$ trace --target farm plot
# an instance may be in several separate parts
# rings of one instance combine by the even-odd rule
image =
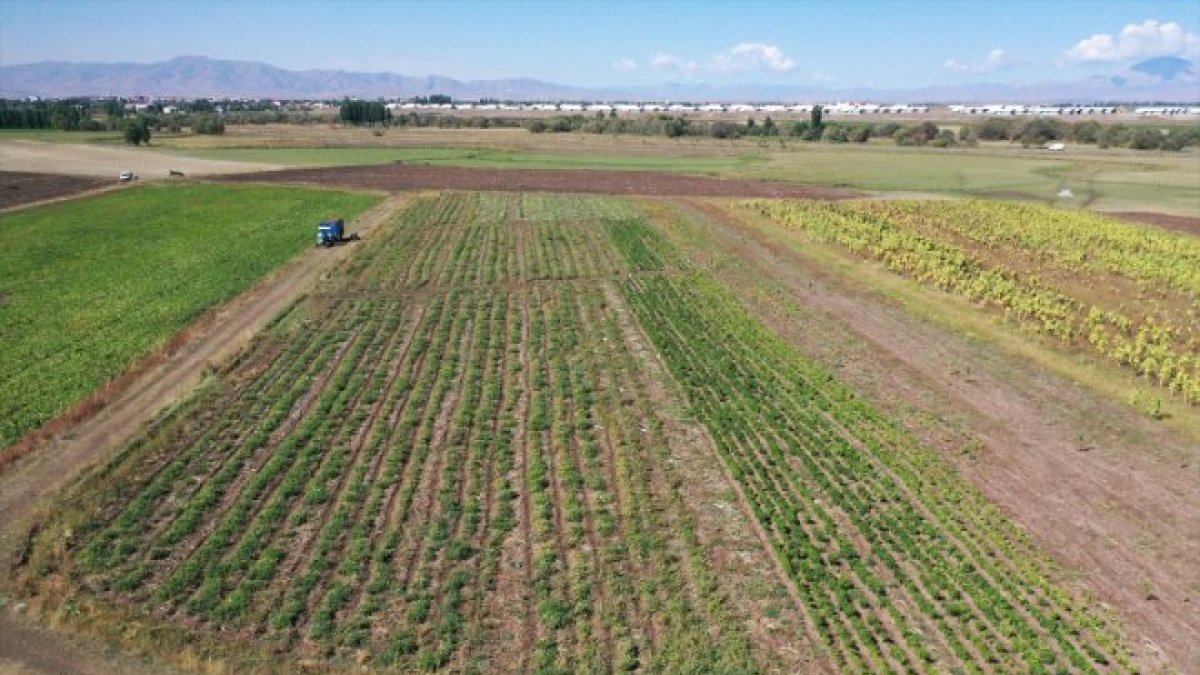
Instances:
[[[1200,239],[1188,235],[1138,227],[1103,217],[1036,206],[983,202],[867,202],[840,204],[785,202],[755,202],[743,204],[784,227],[800,230],[820,241],[833,242],[861,256],[880,260],[891,270],[997,311],[1024,329],[1047,336],[1066,347],[1087,351],[1144,379],[1148,385],[1196,406],[1200,401]],[[1134,392],[1134,403],[1153,416],[1161,415],[1160,397]]]
[[[1092,672],[1131,669],[1127,653],[1101,616],[1052,582],[1049,568],[1028,539],[954,472],[816,365],[802,358],[745,312],[729,293],[703,275],[632,277],[621,284],[622,291],[715,441],[723,460],[753,509],[780,561],[794,580],[815,639],[823,640],[842,672]]]
[[[328,214],[355,215],[379,200],[372,196],[289,188],[192,185],[184,187],[146,186],[107,195],[0,216],[0,340],[6,346],[0,352],[0,466],[6,450],[23,435],[70,408],[194,322],[208,308],[240,293],[312,243],[312,225]]]
[[[126,620],[187,627],[190,640],[234,636],[267,652],[410,671],[675,672],[1125,672],[1134,669],[1113,625],[1086,600],[1068,592],[1028,538],[934,454],[760,324],[709,276],[693,270],[634,203],[582,196],[450,194],[419,200],[345,267],[277,322],[187,406],[161,421],[80,487],[34,537],[24,572],[32,590],[66,603],[97,600]],[[719,495],[744,507],[762,543],[730,554],[706,538],[704,511]],[[683,405],[706,430],[681,441],[664,410]],[[728,566],[735,558],[771,557],[749,584]],[[635,317],[665,365],[638,353]],[[783,639],[760,630],[759,613],[787,628]],[[775,604],[740,595],[765,584]],[[720,486],[697,499],[688,490],[705,481]]]
[[[364,251],[350,270],[284,316],[190,404],[154,427],[78,491],[38,537],[27,569],[50,580],[66,573],[90,598],[203,634],[235,635],[268,651],[413,671],[609,672],[613,671],[742,672],[790,667],[792,656],[757,649],[730,588],[743,582],[715,562],[671,464],[672,442],[605,286],[613,268],[637,275],[662,264],[648,255],[591,254],[608,231],[635,252],[643,232],[631,232],[624,203],[538,197],[455,195],[419,202],[397,221],[390,239]],[[488,272],[463,278],[458,265]],[[805,643],[787,638],[791,654]]]

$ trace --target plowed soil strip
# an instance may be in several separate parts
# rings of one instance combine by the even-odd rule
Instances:
[[[414,166],[395,164],[391,165],[282,170],[229,175],[216,179],[221,181],[314,184],[332,187],[347,187],[389,191],[433,189],[646,195],[657,196],[700,196],[791,197],[819,199],[846,199],[862,196],[858,192],[844,189],[815,187],[783,182],[725,179],[650,171],[555,170]]]

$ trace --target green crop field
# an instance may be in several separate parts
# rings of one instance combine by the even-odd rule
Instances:
[[[0,339],[6,347],[0,351],[0,448],[8,447],[25,433],[63,412],[183,329],[209,308],[239,293],[311,244],[315,223],[327,216],[351,217],[378,201],[377,197],[305,189],[195,185],[183,187],[146,186],[113,194],[0,216]]]
[[[25,570],[30,588],[110,625],[241,667],[281,667],[301,656],[337,670],[359,664],[408,672],[1127,672],[1134,668],[1117,627],[1094,601],[1066,586],[1032,540],[936,453],[762,325],[724,288],[669,241],[639,202],[603,197],[456,193],[417,199],[305,299],[285,313],[187,403],[153,425],[62,502],[33,540]],[[757,531],[732,549],[721,531]]]

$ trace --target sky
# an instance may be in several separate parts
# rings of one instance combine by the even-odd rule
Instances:
[[[588,87],[649,85],[670,82],[739,83],[892,88],[975,82],[1028,84],[1127,74],[1130,65],[1146,58],[1173,55],[1200,62],[1200,2],[1168,0],[977,0],[769,2],[525,1],[426,2],[273,0],[155,0],[0,0],[0,66],[48,60],[153,62],[183,55],[266,62],[287,69],[336,69],[475,79],[529,78]]]

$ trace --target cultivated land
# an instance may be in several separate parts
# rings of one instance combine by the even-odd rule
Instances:
[[[804,144],[791,148],[638,138],[506,136],[473,131],[389,130],[382,139],[350,130],[300,130],[301,149],[262,149],[279,131],[255,129],[247,135],[167,141],[251,144],[212,152],[456,165],[469,169],[573,167],[546,185],[541,173],[402,166],[308,173],[305,180],[327,185],[623,192],[661,196],[631,200],[567,194],[451,193],[420,198],[358,246],[309,253],[288,267],[305,273],[256,288],[276,302],[229,311],[267,329],[239,352],[245,334],[198,347],[186,365],[168,356],[159,374],[180,385],[159,397],[145,371],[109,420],[96,416],[0,478],[0,506],[24,529],[37,496],[67,482],[87,463],[116,457],[38,514],[30,546],[9,587],[38,615],[195,669],[210,659],[237,666],[494,670],[616,668],[778,671],[1187,672],[1199,668],[1200,416],[1188,399],[1196,351],[1195,239],[1056,209],[984,202],[798,201],[738,197],[845,196],[838,192],[630,172],[650,168],[728,178],[775,170],[806,151],[830,173],[806,182],[829,186],[839,167],[869,177],[882,156],[892,181],[959,196],[990,193],[999,180],[1031,180],[1010,196],[1031,199],[1053,175],[1092,176],[1091,208],[1114,203],[1111,185],[1128,179],[1130,217],[1188,231],[1196,220],[1160,212],[1194,200],[1195,155],[1085,152],[1066,158],[996,146],[954,156],[959,170],[988,169],[948,188],[928,150],[843,148]],[[208,377],[192,397],[130,438],[156,401],[175,399],[203,371]],[[58,668],[44,650],[17,648],[19,661]],[[330,253],[349,259],[315,285],[314,259],[330,270]],[[0,549],[27,531],[8,523]],[[40,491],[38,471],[56,477]],[[1155,176],[1165,192],[1142,189]]]
[[[0,171],[0,212],[28,204],[81,194],[108,186],[113,183],[96,178],[27,172]]]
[[[313,224],[332,214],[353,215],[377,201],[376,197],[281,187],[231,188],[197,185],[171,188],[151,186],[0,216],[0,337],[6,346],[0,355],[0,448],[0,463],[6,463],[18,438],[71,408],[145,356],[168,343],[209,308],[234,297],[310,244]]]
[[[807,143],[785,138],[728,140],[585,134],[533,134],[521,129],[414,129],[392,128],[377,137],[368,129],[337,129],[315,126],[231,127],[225,136],[163,139],[163,146],[202,158],[279,164],[324,165],[407,163],[487,168],[653,170],[731,178],[796,182],[804,185],[874,191],[897,191],[1033,201],[1100,211],[1143,211],[1200,217],[1200,151],[1146,152],[1074,146],[1059,154],[1009,143],[985,143],[977,148],[916,148],[895,146],[890,140],[859,144]],[[1071,187],[1074,197],[1062,199],[1055,197],[1062,186]]]
[[[236,171],[237,162],[247,162],[246,171],[272,166],[328,166],[395,163],[501,169],[549,169],[650,170],[728,178],[786,181],[810,186],[1026,200],[1100,211],[1138,211],[1200,218],[1200,151],[1151,152],[1072,146],[1060,153],[1006,143],[983,143],[977,148],[905,148],[884,140],[863,144],[808,143],[786,138],[728,140],[587,134],[533,134],[521,129],[482,129],[390,128],[378,135],[371,130],[312,125],[230,126],[223,136],[155,136],[153,149],[121,149],[118,139],[86,134],[21,133],[0,134],[0,160],[13,145],[28,153],[30,146],[41,147],[51,172],[75,173],[74,166],[97,166],[99,176],[115,176],[120,167],[89,162],[93,152],[130,153],[164,163],[156,169],[142,172],[144,177],[166,176],[166,168],[180,168],[185,161],[208,161],[212,172]],[[78,135],[91,141],[80,154],[67,141]],[[1065,200],[1056,196],[1062,187],[1071,187],[1074,196]],[[1,163],[6,168],[22,167],[15,160]],[[15,140],[28,137],[55,143]]]
[[[1153,661],[1129,649],[1097,604],[1045,559],[1032,541],[934,450],[768,329],[689,250],[669,243],[680,226],[658,218],[656,204],[577,196],[461,194],[418,200],[306,300],[288,312],[184,406],[157,423],[73,493],[37,533],[22,575],[47,608],[81,605],[92,621],[158,622],[181,629],[163,640],[251,663],[211,645],[234,634],[258,651],[431,670],[618,667],[879,671],[948,669],[1120,671]],[[1191,658],[1166,629],[1160,635],[1176,664]]]

